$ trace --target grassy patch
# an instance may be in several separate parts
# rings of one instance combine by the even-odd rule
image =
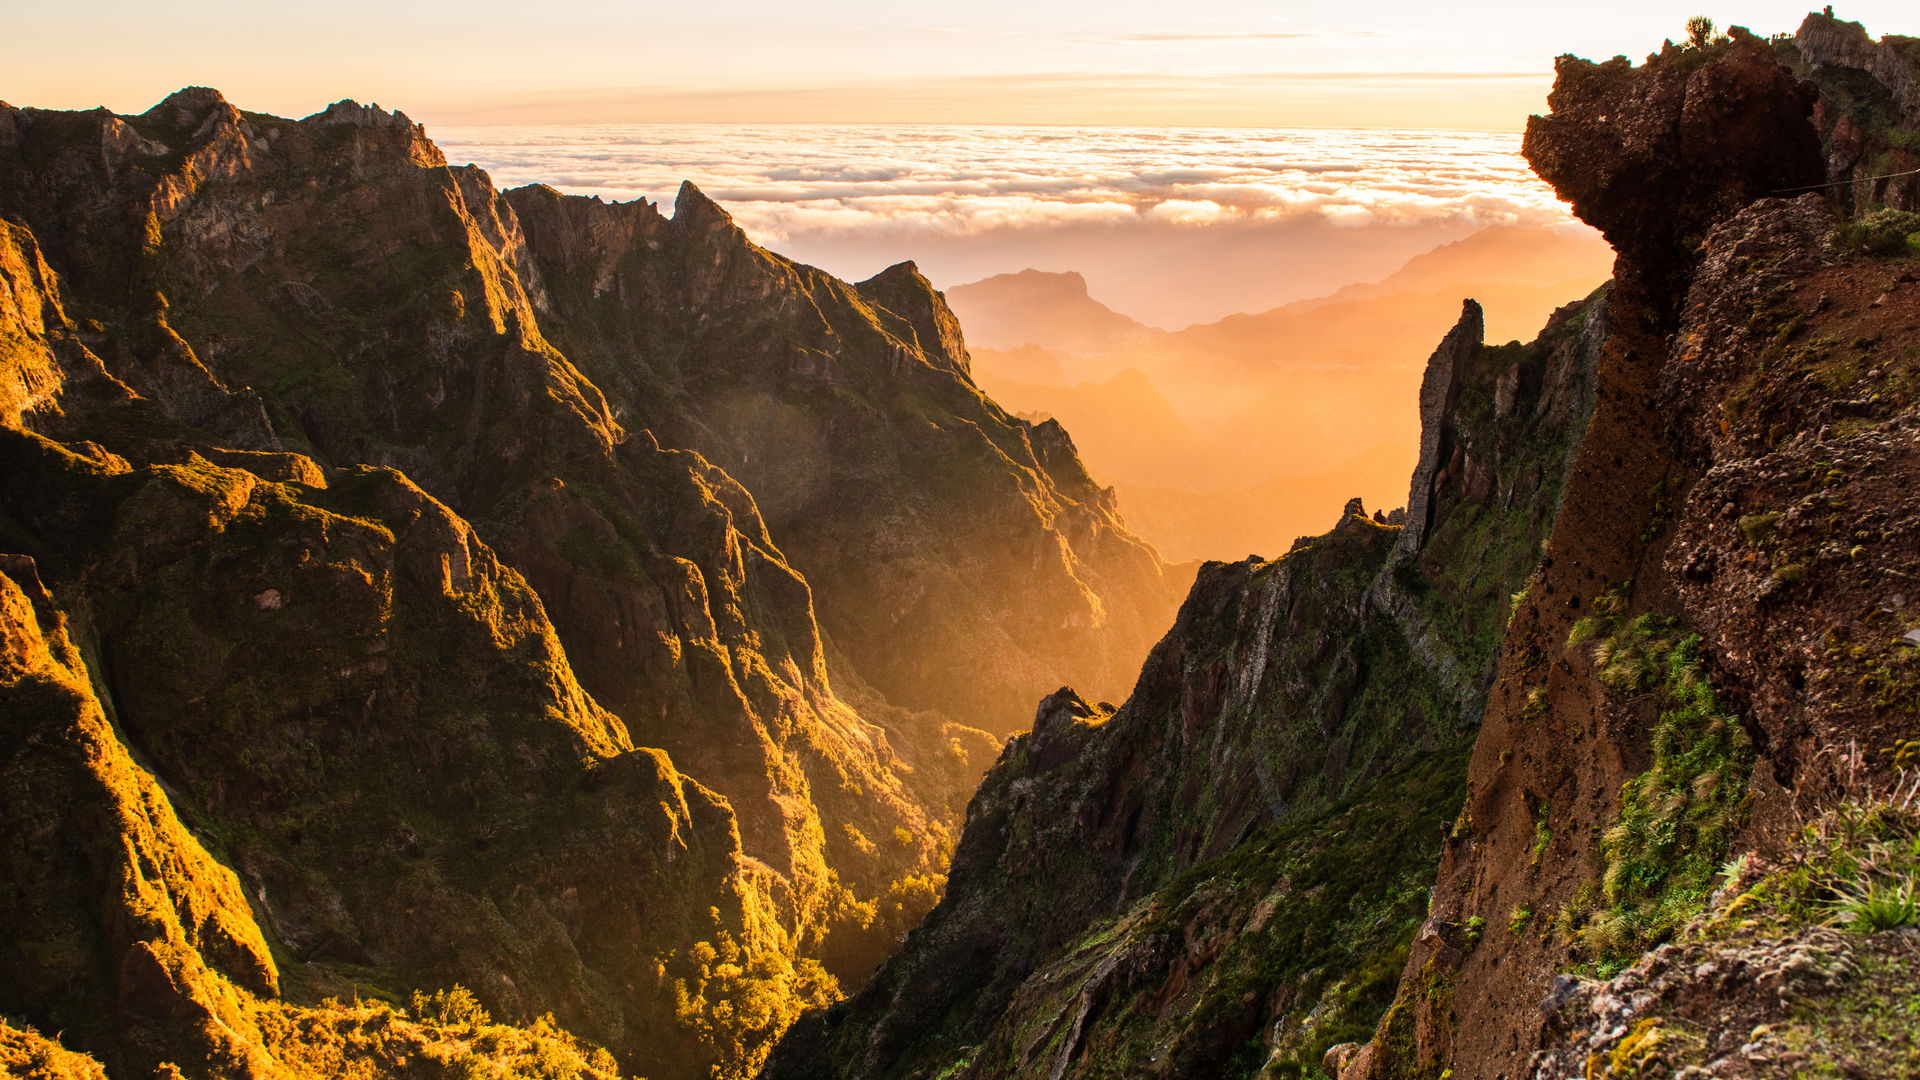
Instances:
[[[1705,905],[1731,836],[1748,810],[1746,784],[1754,754],[1736,717],[1719,702],[1708,683],[1697,635],[1684,632],[1675,619],[1649,614],[1629,617],[1624,611],[1626,591],[1624,585],[1595,600],[1595,614],[1576,623],[1570,643],[1591,642],[1599,679],[1616,695],[1652,698],[1660,712],[1651,736],[1652,765],[1623,786],[1618,816],[1603,838],[1604,869],[1597,906],[1573,909],[1567,925],[1577,949],[1607,974],[1627,965],[1648,947],[1669,938]]]
[[[1768,935],[1785,934],[1808,924],[1834,924],[1866,935],[1920,924],[1920,813],[1919,776],[1892,798],[1841,804],[1802,830],[1778,868],[1729,902],[1708,928],[1709,934],[1729,929],[1754,930]],[[1728,875],[1737,878],[1742,864],[1733,865]]]

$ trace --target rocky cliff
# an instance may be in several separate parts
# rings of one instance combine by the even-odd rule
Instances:
[[[1013,419],[974,387],[958,321],[912,263],[902,263],[854,286],[754,247],[722,210],[689,184],[682,187],[670,219],[645,202],[615,206],[532,187],[507,194],[525,233],[536,304],[554,328],[554,342],[600,386],[625,422],[646,425],[668,444],[695,449],[747,486],[786,555],[814,587],[817,618],[833,645],[885,700],[910,709],[933,710],[1001,735],[1020,727],[1036,698],[1065,678],[1117,697],[1167,624],[1187,583],[1122,526],[1112,494],[1089,478],[1063,428]]]
[[[971,803],[944,900],[860,995],[799,1022],[769,1062],[768,1077],[1215,1075],[1314,1067],[1326,1047],[1367,1031],[1384,1006],[1425,904],[1426,867],[1464,792],[1465,764],[1510,597],[1533,568],[1588,412],[1595,347],[1606,334],[1608,300],[1599,296],[1561,311],[1536,343],[1493,348],[1480,343],[1481,312],[1473,302],[1430,362],[1422,402],[1427,438],[1411,490],[1420,526],[1391,524],[1353,504],[1335,528],[1281,558],[1206,565],[1169,635],[1155,649],[1125,705],[1092,704],[1065,688],[1043,700],[1031,731],[1010,742]]]
[[[1913,922],[1913,909],[1875,905],[1912,880],[1912,796],[1895,790],[1912,757],[1916,691],[1909,584],[1920,570],[1908,478],[1916,464],[1914,268],[1851,245],[1834,208],[1852,209],[1851,179],[1822,188],[1822,128],[1848,107],[1829,93],[1835,83],[1897,91],[1832,47],[1844,24],[1812,15],[1798,40],[1760,41],[1740,30],[1704,48],[1670,48],[1637,66],[1562,58],[1548,116],[1531,121],[1525,147],[1534,167],[1615,243],[1620,258],[1595,410],[1541,568],[1509,628],[1469,773],[1471,799],[1443,853],[1431,912],[1410,956],[1393,1010],[1341,1076],[1905,1075],[1914,1069],[1911,1018],[1882,1011],[1914,990],[1920,972],[1882,931]],[[1795,77],[1819,56],[1815,84]]]
[[[799,1021],[770,1059],[768,1076],[1182,1076],[1499,1077],[1907,1075],[1915,1071],[1911,934],[1920,829],[1911,769],[1920,751],[1920,634],[1909,598],[1920,571],[1914,515],[1920,220],[1879,206],[1905,192],[1833,158],[1836,119],[1903,100],[1907,43],[1814,15],[1797,38],[1758,39],[1745,31],[1631,62],[1561,59],[1549,115],[1531,121],[1525,151],[1535,167],[1618,251],[1614,283],[1515,357],[1479,344],[1471,310],[1428,363],[1420,463],[1399,529],[1353,517],[1277,562],[1209,566],[1125,705],[1092,705],[1063,689],[1001,756],[970,808],[945,899],[859,996]],[[1876,137],[1897,145],[1913,125],[1883,108]]]
[[[605,1071],[566,1031],[610,1047],[624,1070],[656,1077],[745,1074],[796,1012],[861,979],[937,896],[956,818],[995,740],[960,722],[1070,672],[1097,681],[1143,654],[1155,606],[1171,611],[1159,559],[1129,536],[1059,429],[1011,420],[971,388],[956,322],[910,266],[854,287],[757,250],[691,188],[674,217],[529,191],[503,197],[477,168],[453,168],[405,116],[345,102],[299,122],[245,112],[198,88],[137,115],[0,110],[0,541],[10,579],[4,829],[15,927],[0,1011],[128,1071],[175,1065],[190,1075],[407,1069],[408,1051],[368,1051],[365,1027],[402,1024],[444,1064],[495,1043]],[[64,785],[89,786],[92,810],[62,812]],[[796,378],[807,355],[854,373]]]
[[[1811,81],[1820,91],[1813,119],[1822,140],[1828,179],[1856,213],[1881,208],[1920,211],[1920,39],[1889,34],[1875,41],[1861,24],[1836,19],[1829,10],[1808,15],[1796,34],[1782,44],[1782,59],[1796,74]]]

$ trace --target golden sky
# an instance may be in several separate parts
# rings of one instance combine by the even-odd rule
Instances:
[[[401,109],[427,123],[874,122],[1516,128],[1543,106],[1555,54],[1642,57],[1699,12],[1764,33],[1793,31],[1808,8],[1802,3],[1760,0],[1718,10],[1654,0],[1572,5],[1461,0],[1445,5],[1403,0],[1349,4],[1287,0],[1203,0],[1181,4],[1135,0],[980,0],[968,5],[833,0],[807,5],[761,0],[661,5],[618,0],[462,0],[353,0],[296,6],[227,0],[175,6],[116,0],[6,1],[10,46],[0,77],[0,98],[19,105],[140,111],[182,84],[213,85],[246,108],[302,116],[345,96]],[[1875,33],[1913,31],[1910,0],[1877,0],[1839,8]]]

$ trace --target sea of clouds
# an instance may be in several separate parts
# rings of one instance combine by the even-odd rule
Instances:
[[[1095,296],[1142,320],[1172,326],[1276,305],[1389,273],[1407,258],[1491,224],[1561,226],[1569,214],[1520,158],[1517,132],[1347,130],[653,124],[590,126],[437,126],[429,132],[451,161],[483,165],[501,188],[533,183],[612,200],[650,199],[669,212],[678,183],[687,178],[728,209],[757,243],[855,279],[910,257],[941,287],[1029,267],[1083,272]]]

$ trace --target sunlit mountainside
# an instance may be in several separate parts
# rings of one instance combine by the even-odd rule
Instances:
[[[1170,558],[1236,558],[1247,552],[1285,551],[1295,538],[1317,532],[1354,495],[1375,506],[1398,506],[1417,445],[1416,395],[1425,356],[1456,317],[1463,297],[1481,301],[1491,341],[1530,340],[1556,308],[1584,296],[1611,274],[1613,252],[1592,230],[1492,227],[1417,257],[1388,277],[1258,314],[1237,316],[1168,333],[1143,325],[1093,299],[1080,275],[1024,271],[953,288],[946,294],[967,331],[980,384],[1009,410],[1062,419],[1097,476],[1115,485],[1129,523]]]
[[[1873,35],[1827,9],[1776,35],[1613,9],[1199,5],[629,5],[391,0],[230,16],[77,0],[9,13],[9,69],[59,108],[0,103],[0,1080],[1905,1080],[1920,1073],[1920,38]],[[1481,118],[1551,69],[1551,95],[1482,129],[1154,127],[1158,98],[1239,94],[1210,124],[1316,93],[1310,116]],[[413,87],[429,100],[571,121],[453,131],[354,100],[281,109],[296,79]],[[205,83],[285,66],[279,96],[245,108]],[[1040,124],[1089,86],[1114,95],[1054,128]],[[643,57],[660,86],[610,86]]]

